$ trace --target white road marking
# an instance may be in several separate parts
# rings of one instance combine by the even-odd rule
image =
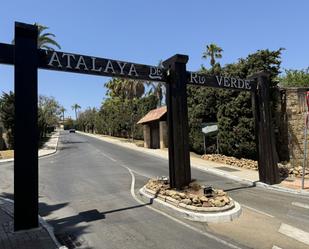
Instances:
[[[260,214],[262,214],[269,217],[274,218],[274,216],[267,213],[254,208],[248,206],[243,204],[240,205],[242,206],[250,210],[251,210]]]
[[[299,207],[300,207],[304,208],[309,209],[309,205],[304,203],[296,202],[292,202],[292,205]]]
[[[278,232],[294,239],[307,245],[309,245],[309,233],[300,229],[297,228],[289,225],[287,224],[282,223],[278,231]]]
[[[147,175],[131,169],[130,170],[137,175],[147,178],[153,178],[154,176]],[[121,164],[121,166],[127,169],[130,168],[126,165],[124,164]]]
[[[271,248],[274,249],[283,249],[275,245]]]
[[[118,161],[113,158],[105,154],[106,153],[101,152],[104,156],[113,161],[115,162]]]
[[[202,231],[192,226],[173,217],[161,211],[150,206],[146,206],[148,205],[144,206],[168,218],[188,228],[205,236],[218,242],[230,247],[230,248],[237,249],[243,249],[239,247],[234,245],[211,234],[204,231]],[[131,175],[132,179],[131,185],[131,189],[130,189],[132,197],[139,203],[141,204],[145,204],[144,202],[140,200],[136,197],[134,189],[135,183],[135,177],[132,170],[129,168],[123,165],[120,165],[123,167],[127,169]]]

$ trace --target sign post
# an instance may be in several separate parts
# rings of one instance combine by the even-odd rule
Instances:
[[[271,119],[270,99],[269,92],[269,74],[262,72],[251,77],[256,80],[257,84],[257,90],[253,94],[252,101],[253,99],[253,107],[255,122],[255,128],[256,142],[258,158],[258,163],[259,177],[260,181],[269,184],[276,184],[280,182],[278,167],[278,158],[276,152],[274,132]]]
[[[15,123],[14,146],[14,227],[15,231],[38,227],[38,141],[37,104],[38,100],[37,93],[37,73],[38,69],[37,42],[38,31],[36,26],[23,24],[19,23],[15,23],[15,51],[14,55],[15,75]]]
[[[187,95],[186,89],[187,79],[186,64],[189,56],[176,54],[162,63],[167,71],[167,110],[168,132],[169,169],[170,188],[181,188],[189,184],[191,181],[190,156],[189,151],[188,124]]]

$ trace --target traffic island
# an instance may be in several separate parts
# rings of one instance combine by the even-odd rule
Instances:
[[[229,197],[223,190],[215,189],[208,187],[203,187],[196,182],[193,182],[182,190],[171,189],[167,179],[150,179],[145,186],[139,190],[140,195],[143,200],[153,204],[159,208],[169,212],[172,211],[176,216],[194,221],[207,222],[229,222],[239,217],[241,213],[241,209],[240,205]]]

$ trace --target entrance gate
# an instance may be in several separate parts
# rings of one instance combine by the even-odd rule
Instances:
[[[37,106],[38,94],[37,90],[38,68],[43,69],[104,76],[128,78],[139,80],[166,82],[167,90],[168,149],[169,161],[169,176],[171,188],[180,188],[190,183],[191,177],[190,160],[188,138],[188,122],[186,85],[190,84],[209,87],[224,88],[230,90],[250,91],[252,95],[258,156],[258,161],[260,181],[270,184],[278,183],[279,180],[275,150],[275,142],[271,124],[271,115],[269,105],[269,82],[267,74],[263,73],[257,74],[250,79],[239,79],[231,77],[217,76],[209,76],[187,71],[186,66],[189,56],[177,54],[163,62],[164,69],[158,67],[70,53],[37,49],[37,43],[38,31],[36,26],[15,22],[15,45],[4,44],[0,43],[0,64],[14,65],[15,89],[15,97],[14,184],[14,231],[38,227],[38,143]]]

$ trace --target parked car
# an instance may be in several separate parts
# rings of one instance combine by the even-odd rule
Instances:
[[[75,133],[75,129],[71,129],[70,128],[69,133]]]

